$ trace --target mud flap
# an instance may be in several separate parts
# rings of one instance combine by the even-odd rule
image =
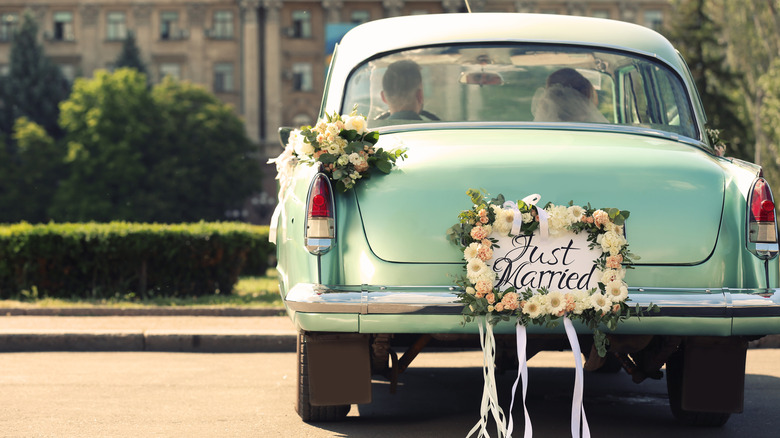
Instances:
[[[307,338],[307,350],[310,404],[316,406],[363,404],[371,402],[371,373],[368,335],[354,334],[332,334],[308,333]]]
[[[681,408],[688,411],[706,412],[739,413],[743,411],[745,371],[747,341],[742,338],[734,337],[717,338],[713,337],[693,337],[685,340],[682,386]]]

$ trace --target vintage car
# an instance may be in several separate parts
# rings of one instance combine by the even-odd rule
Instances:
[[[660,311],[629,319],[608,333],[609,351],[605,359],[589,357],[587,368],[623,366],[637,382],[666,375],[672,414],[684,423],[717,426],[742,409],[747,343],[766,335],[780,333],[780,305],[777,231],[773,197],[758,165],[726,157],[708,136],[707,120],[690,72],[681,56],[667,40],[651,29],[623,22],[581,17],[504,13],[472,13],[398,17],[370,22],[350,30],[337,45],[328,74],[319,117],[357,111],[380,136],[376,147],[403,147],[407,152],[388,173],[377,172],[343,192],[317,166],[297,165],[286,178],[271,230],[277,247],[280,290],[288,313],[299,333],[298,413],[304,421],[336,420],[346,415],[351,405],[371,402],[371,375],[386,374],[393,382],[422,348],[455,345],[479,348],[477,325],[464,322],[462,289],[453,280],[463,273],[463,253],[447,239],[446,231],[469,204],[465,192],[472,187],[517,200],[536,192],[544,201],[618,207],[631,213],[623,228],[632,253],[639,257],[625,276],[631,304],[644,308],[655,303]],[[391,111],[382,81],[386,71],[399,60],[416,64],[421,76],[424,110]],[[588,80],[592,95],[585,101],[562,105],[547,93],[551,75],[564,69]],[[563,330],[534,325],[528,327],[530,351],[562,348]],[[495,325],[498,348],[513,349],[514,323],[508,320]],[[592,350],[588,327],[577,327],[585,355]],[[283,146],[291,130],[281,129]],[[576,87],[565,86],[561,97]]]

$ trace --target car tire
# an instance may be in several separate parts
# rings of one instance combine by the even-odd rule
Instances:
[[[690,411],[682,409],[682,395],[683,381],[684,355],[682,350],[678,350],[669,357],[666,363],[666,378],[670,407],[673,415],[676,420],[685,425],[701,427],[720,427],[724,425],[730,417],[730,413],[714,412],[706,412]]]
[[[338,421],[344,419],[347,415],[350,409],[351,405],[317,406],[310,405],[308,370],[308,366],[306,336],[304,333],[299,333],[297,347],[297,363],[298,367],[296,411],[304,422],[315,422]]]

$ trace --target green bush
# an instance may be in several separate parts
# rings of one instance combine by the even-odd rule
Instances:
[[[251,270],[265,272],[269,253],[272,247],[267,240],[269,227],[235,223],[205,223],[168,225],[113,222],[104,224],[96,223],[31,225],[26,223],[0,226],[0,298],[8,298],[24,291],[33,291],[41,296],[60,297],[110,297],[120,294],[134,293],[139,296],[197,296],[216,293],[230,293],[247,263],[251,259]]]

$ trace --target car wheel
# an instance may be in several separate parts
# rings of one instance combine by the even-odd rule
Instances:
[[[302,420],[306,422],[337,421],[346,417],[350,409],[350,405],[318,406],[311,405],[310,400],[306,335],[303,333],[299,333],[297,346],[298,382],[296,410]]]
[[[690,411],[682,409],[682,395],[683,381],[684,355],[682,350],[678,350],[669,357],[666,363],[666,374],[667,388],[670,406],[672,413],[676,420],[686,425],[704,427],[722,427],[728,420],[731,413]]]

